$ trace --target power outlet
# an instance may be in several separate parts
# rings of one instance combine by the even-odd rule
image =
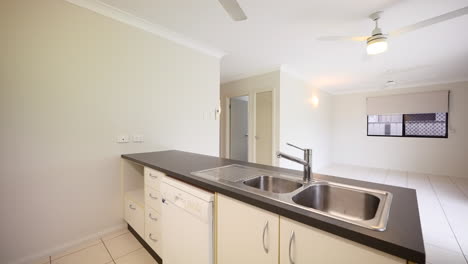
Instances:
[[[135,142],[139,143],[144,142],[144,136],[142,135],[133,135],[133,142]]]
[[[129,141],[129,136],[127,135],[121,135],[117,137],[116,142],[119,143],[128,143]]]

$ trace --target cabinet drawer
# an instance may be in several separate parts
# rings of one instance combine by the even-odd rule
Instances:
[[[154,189],[158,191],[160,190],[160,186],[162,178],[165,174],[155,170],[145,167],[144,170],[144,179],[145,185],[149,186]]]
[[[162,203],[161,196],[160,192],[154,189],[149,187],[150,186],[145,186],[145,205],[148,206],[154,210],[158,213],[161,213],[161,205]]]
[[[151,230],[151,228],[147,228],[146,230],[145,228],[145,240],[152,249],[162,258],[163,258],[162,252],[162,248],[161,233],[158,233]]]
[[[145,221],[145,231],[146,229],[153,233],[161,234],[161,215],[154,210],[148,207],[146,207],[145,212],[146,212]]]
[[[126,221],[140,236],[144,236],[144,227],[145,221],[144,212],[144,208],[139,205],[133,201],[129,199],[125,199],[125,206],[124,217]]]

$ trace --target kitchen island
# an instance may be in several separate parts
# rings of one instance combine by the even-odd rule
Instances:
[[[235,164],[284,173],[290,175],[295,175],[302,178],[302,172],[298,171],[263,165],[174,150],[166,151],[122,155],[123,159],[160,172],[168,176],[202,189],[261,209],[322,231],[399,258],[416,263],[425,263],[425,253],[417,201],[415,190],[367,182],[359,181],[324,175],[314,174],[315,179],[365,188],[382,190],[393,194],[393,198],[387,226],[384,231],[371,230],[322,215],[314,213],[308,210],[277,201],[255,193],[236,188],[200,177],[192,175],[192,172]]]

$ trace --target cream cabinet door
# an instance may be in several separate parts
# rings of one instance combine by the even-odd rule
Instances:
[[[222,195],[217,194],[217,264],[235,264],[244,263],[267,264],[278,264],[279,222],[279,216],[275,214]]]
[[[328,264],[360,264],[364,263],[381,264],[400,264],[407,262],[402,259],[334,235],[312,227],[303,224],[284,217],[280,217],[280,264],[309,264],[313,263]]]

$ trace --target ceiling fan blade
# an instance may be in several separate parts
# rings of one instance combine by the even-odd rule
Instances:
[[[245,20],[248,18],[247,17],[237,1],[235,0],[218,0],[225,10],[234,21],[240,21]]]
[[[321,37],[317,38],[317,40],[324,41],[365,41],[370,37],[368,36],[330,36],[323,36],[325,37]]]
[[[412,25],[407,26],[396,30],[389,33],[391,34],[388,34],[392,37],[396,36],[416,30],[422,28],[441,22],[455,18],[464,15],[468,14],[468,6],[466,7],[449,12],[432,18],[421,21]]]

